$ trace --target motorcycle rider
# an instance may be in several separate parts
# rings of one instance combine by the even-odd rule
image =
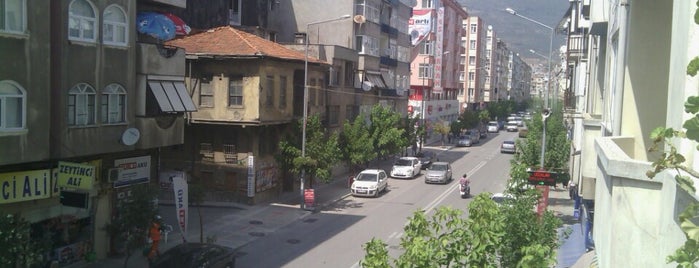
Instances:
[[[468,178],[466,173],[464,173],[459,182],[461,187],[461,191],[462,197],[464,197],[470,195],[470,181]]]

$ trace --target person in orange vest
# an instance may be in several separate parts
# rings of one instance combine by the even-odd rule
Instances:
[[[152,241],[150,250],[148,255],[148,259],[152,261],[157,254],[158,258],[160,255],[159,248],[159,244],[161,237],[161,222],[162,218],[158,215],[156,215],[149,228],[149,237]]]

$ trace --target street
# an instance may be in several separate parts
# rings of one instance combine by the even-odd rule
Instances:
[[[497,134],[491,134],[479,144],[472,147],[455,147],[445,151],[437,151],[439,160],[452,162],[454,180],[445,185],[433,184],[425,184],[423,175],[411,180],[389,179],[389,190],[377,198],[347,197],[317,213],[312,214],[239,248],[238,267],[357,267],[364,254],[362,245],[374,237],[379,238],[388,244],[392,257],[398,256],[399,245],[404,226],[415,211],[422,210],[429,212],[440,206],[449,206],[462,209],[465,213],[471,199],[462,199],[458,193],[458,179],[463,173],[467,173],[472,182],[472,196],[484,192],[500,192],[504,190],[509,170],[509,162],[513,155],[499,153],[499,146],[503,140],[515,137],[514,133],[501,132]]]

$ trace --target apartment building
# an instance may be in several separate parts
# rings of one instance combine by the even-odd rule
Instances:
[[[468,16],[464,9],[455,1],[448,0],[446,1],[418,1],[414,7],[410,25],[411,41],[414,47],[411,53],[411,65],[410,92],[409,105],[414,117],[420,118],[425,125],[429,136],[432,134],[432,124],[439,123],[448,123],[456,120],[460,112],[460,106],[457,97],[461,84],[458,80],[461,72],[463,72],[460,59],[463,55],[464,48],[462,38],[466,34],[461,24]]]
[[[565,99],[566,120],[570,123],[572,137],[571,160],[572,181],[578,184],[582,203],[582,217],[589,259],[596,259],[597,267],[676,267],[678,263],[666,263],[666,258],[687,241],[677,217],[689,203],[697,201],[696,193],[688,192],[679,187],[675,177],[680,174],[675,170],[664,170],[651,179],[646,175],[659,155],[648,151],[653,142],[649,137],[655,127],[683,129],[683,122],[693,116],[684,112],[683,104],[689,96],[697,96],[697,78],[686,75],[688,63],[699,54],[696,37],[699,29],[692,18],[698,9],[693,1],[573,1],[563,25],[567,27],[567,57]],[[697,170],[696,143],[681,138],[668,141],[686,158],[684,165]],[[695,184],[698,179],[683,172]]]
[[[527,63],[523,61],[519,54],[511,51],[510,50],[508,58],[508,83],[507,85],[508,99],[516,102],[517,103],[522,103],[530,100],[530,85],[532,78],[532,73],[531,68]]]
[[[128,198],[131,186],[156,180],[160,147],[182,144],[184,135],[184,113],[197,109],[184,91],[184,54],[183,50],[163,48],[157,39],[137,32],[137,13],[152,6],[186,7],[184,1],[84,0],[63,0],[59,1],[15,1],[6,3],[1,10],[4,22],[0,27],[0,45],[7,51],[30,51],[30,53],[3,53],[0,69],[0,152],[0,180],[3,185],[23,185],[2,196],[0,210],[7,213],[17,213],[32,224],[32,228],[57,239],[51,241],[52,249],[46,255],[61,265],[82,261],[88,252],[102,259],[110,252],[119,252],[123,246],[120,241],[109,237],[103,228],[118,211],[115,204]]]
[[[472,16],[463,21],[463,27],[467,33],[462,39],[465,47],[464,60],[464,93],[458,97],[462,108],[473,110],[485,109],[487,97],[489,100],[490,92],[486,90],[486,79],[490,71],[489,68],[487,50],[487,27],[481,17]]]

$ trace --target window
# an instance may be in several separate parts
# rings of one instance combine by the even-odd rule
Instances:
[[[201,107],[214,107],[214,96],[213,87],[211,84],[210,80],[204,78],[200,80],[199,103],[200,108]]]
[[[373,37],[361,35],[356,36],[356,50],[359,51],[359,54],[366,54],[374,56],[379,56],[379,43],[377,39]]]
[[[344,85],[347,86],[353,86],[354,84],[354,74],[355,76],[354,69],[354,63],[350,61],[346,61],[348,62],[345,62],[344,75]]]
[[[95,105],[96,91],[89,85],[84,83],[80,83],[71,88],[68,93],[68,126],[78,126],[95,125],[95,117],[96,109]]]
[[[470,24],[470,29],[471,33],[477,33],[477,24],[473,23],[475,24]]]
[[[91,3],[85,0],[73,0],[69,6],[69,19],[68,24],[69,40],[92,42],[96,42],[97,33],[96,32],[96,26],[97,22],[96,13]]]
[[[469,43],[470,49],[476,49],[476,40],[470,40],[470,45]]]
[[[419,66],[419,73],[418,77],[421,78],[431,78],[432,76],[432,69],[430,64],[423,64],[422,62]]]
[[[464,94],[464,90],[465,89],[461,88],[460,87],[458,95],[461,96],[465,95]]]
[[[423,44],[422,49],[420,53],[423,54],[432,54],[433,45],[431,41],[424,41]]]
[[[105,9],[103,15],[104,19],[103,28],[103,41],[105,44],[125,46],[127,45],[127,32],[128,26],[125,12],[122,8],[116,5],[111,5]]]
[[[339,116],[340,106],[338,105],[332,105],[328,107],[328,122],[330,126],[334,126],[339,124]]]
[[[230,78],[229,82],[228,91],[228,106],[242,106],[243,104],[243,82],[242,78]]]
[[[373,0],[358,0],[355,9],[355,15],[364,15],[367,21],[371,21],[376,23],[380,23],[380,10],[376,7],[381,4]]]
[[[421,1],[422,3],[422,8],[433,8],[434,5],[433,0],[425,0]]]
[[[474,89],[472,88],[468,88],[468,96],[471,97],[472,97],[474,93]]]
[[[25,128],[26,108],[26,94],[23,88],[14,82],[10,81],[0,81],[0,131],[5,131],[20,130]]]
[[[0,0],[0,32],[19,33],[24,33],[26,28],[26,0]]]
[[[316,105],[316,80],[315,78],[311,78],[310,81],[308,92],[309,98],[309,104],[312,105]]]
[[[274,77],[272,76],[266,76],[266,81],[265,88],[266,96],[265,105],[269,107],[273,106],[274,104]]]
[[[126,91],[121,85],[115,84],[110,84],[103,90],[101,98],[101,122],[106,124],[121,123],[126,122]]]
[[[472,65],[476,65],[476,57],[474,56],[469,56],[469,65],[474,66]]]
[[[468,73],[468,77],[469,81],[474,81],[475,79],[475,72],[472,72],[472,71]]]
[[[279,104],[279,108],[281,109],[285,109],[287,105],[287,99],[286,101],[287,95],[287,77],[285,76],[280,76],[280,85]]]

